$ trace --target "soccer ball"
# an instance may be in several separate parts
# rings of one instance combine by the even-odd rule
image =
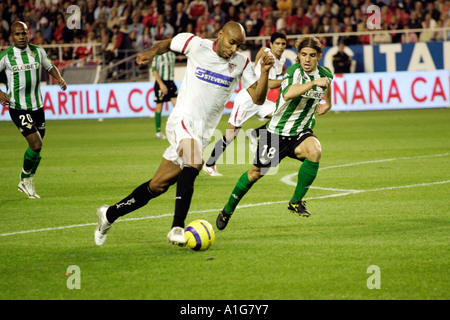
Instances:
[[[206,250],[211,247],[214,243],[215,239],[215,234],[214,230],[212,226],[208,221],[204,220],[195,220],[188,224],[185,231],[185,237],[187,246],[196,251],[201,251]]]

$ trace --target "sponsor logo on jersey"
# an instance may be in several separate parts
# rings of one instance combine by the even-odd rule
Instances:
[[[310,90],[308,91],[301,96],[303,97],[313,99],[322,99],[323,95],[324,95],[323,91],[320,91]]]
[[[39,64],[38,62],[34,62],[34,63],[25,64],[12,66],[12,71],[15,72],[20,72],[32,70],[35,70],[39,68]]]
[[[234,79],[233,77],[225,76],[221,74],[197,67],[195,74],[197,78],[203,81],[218,85],[224,87],[229,87],[232,82]]]

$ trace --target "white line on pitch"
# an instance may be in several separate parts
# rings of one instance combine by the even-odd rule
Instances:
[[[390,158],[386,159],[372,160],[345,164],[329,166],[327,167],[319,168],[319,170],[324,170],[336,168],[354,166],[358,165],[378,163],[383,162],[387,162],[401,160],[406,160],[437,157],[442,157],[450,155],[449,153],[443,153],[445,154],[424,155],[420,156],[406,157]],[[292,181],[292,178],[298,175],[298,171],[293,173],[285,176],[280,179],[280,181],[288,185],[295,186],[296,186],[296,183]]]
[[[322,199],[345,196],[348,195],[369,192],[397,189],[419,187],[450,183],[450,180],[442,181],[416,184],[401,186],[396,186],[363,190],[354,190],[342,193],[320,196],[305,198],[305,200],[311,200]],[[89,223],[85,224],[80,224],[56,227],[28,230],[6,233],[0,234],[0,237],[23,234],[33,233],[73,228],[97,225],[97,223]],[[151,216],[132,218],[126,218],[115,221],[117,222],[135,221],[139,220],[154,219],[173,216],[173,212],[169,214],[164,214],[155,216]],[[237,207],[239,209],[258,206],[278,204],[287,202],[287,200],[281,200],[283,201],[264,202],[260,203],[252,204],[241,205]],[[212,209],[192,211],[188,214],[194,214],[214,212],[220,212],[222,208],[218,209]]]

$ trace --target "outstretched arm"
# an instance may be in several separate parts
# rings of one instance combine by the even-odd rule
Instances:
[[[143,65],[151,63],[151,62],[156,55],[160,55],[165,53],[168,52],[171,44],[172,39],[168,39],[161,41],[156,44],[149,50],[143,53],[139,53],[136,58],[136,63],[139,65]]]

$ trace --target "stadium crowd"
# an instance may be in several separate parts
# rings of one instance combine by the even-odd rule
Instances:
[[[77,46],[64,48],[63,60],[82,59],[92,54],[92,48],[88,43],[99,42],[106,59],[116,59],[121,49],[138,50],[149,48],[157,41],[181,32],[190,32],[204,38],[215,38],[221,27],[229,20],[239,21],[245,28],[248,37],[269,36],[276,31],[284,32],[289,35],[334,33],[332,37],[319,37],[325,46],[332,46],[344,41],[345,45],[368,44],[371,30],[367,26],[367,20],[371,16],[366,12],[369,5],[378,5],[381,15],[380,26],[384,33],[373,35],[372,43],[395,43],[421,41],[441,41],[450,40],[449,32],[429,31],[429,28],[446,27],[450,26],[450,0],[426,0],[422,1],[402,0],[277,0],[100,0],[5,0],[0,3],[0,13],[2,20],[0,27],[0,49],[10,45],[9,36],[10,26],[17,20],[26,22],[31,43],[39,45],[50,44],[80,44]],[[67,13],[67,8],[74,4],[80,8],[81,18],[80,28],[69,28],[66,24],[71,12]],[[411,33],[407,36],[394,32],[403,29],[416,29],[427,28],[423,32]],[[256,49],[266,44],[260,40],[248,41],[247,48]],[[367,32],[363,35],[341,37],[339,33],[352,31]],[[287,46],[293,46],[294,39]],[[49,49],[49,55],[56,53]]]

